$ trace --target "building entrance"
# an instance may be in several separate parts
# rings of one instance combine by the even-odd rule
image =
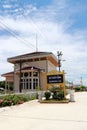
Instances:
[[[25,91],[30,90],[36,90],[38,88],[39,84],[39,75],[38,71],[33,71],[31,72],[22,72],[21,77],[21,86],[22,90],[27,90]]]

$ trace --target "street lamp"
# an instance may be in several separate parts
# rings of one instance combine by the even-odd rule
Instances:
[[[62,55],[63,55],[61,51],[57,51],[58,61],[59,72],[60,72],[61,62]]]
[[[19,86],[19,92],[21,93],[22,92],[21,87],[21,70],[22,64],[21,57],[19,63],[20,69],[20,73]]]

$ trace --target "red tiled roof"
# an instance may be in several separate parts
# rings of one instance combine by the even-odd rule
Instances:
[[[0,75],[4,77],[8,75],[13,75],[14,74],[13,70],[12,72],[10,72]]]

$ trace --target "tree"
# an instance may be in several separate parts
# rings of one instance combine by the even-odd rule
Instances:
[[[5,90],[5,81],[0,81],[0,88],[4,88]]]

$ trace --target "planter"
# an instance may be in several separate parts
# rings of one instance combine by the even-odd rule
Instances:
[[[38,91],[38,100],[39,102],[42,101],[43,92],[42,91]]]
[[[75,102],[74,95],[75,90],[70,90],[70,102]]]
[[[57,103],[58,104],[65,103],[69,103],[69,99],[65,99],[67,100],[59,100],[61,101],[55,100],[43,100],[39,102],[42,103],[47,103],[52,104],[50,103],[54,104]]]

